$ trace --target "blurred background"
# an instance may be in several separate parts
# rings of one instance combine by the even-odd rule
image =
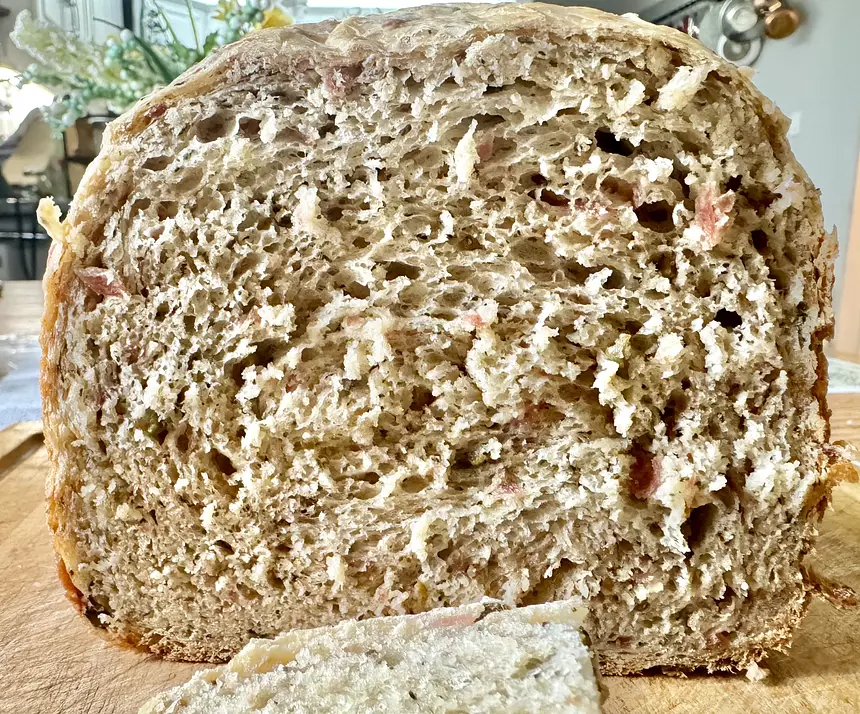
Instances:
[[[0,425],[38,414],[35,380],[41,295],[38,282],[44,271],[49,242],[33,213],[40,197],[52,195],[64,211],[88,165],[98,153],[105,125],[150,90],[166,83],[214,49],[260,27],[311,22],[428,3],[406,0],[151,0],[0,0],[0,280],[5,294],[0,299]],[[860,0],[564,0],[559,4],[586,5],[618,13],[635,12],[648,21],[674,26],[694,36],[726,59],[755,70],[754,81],[791,119],[790,139],[795,153],[821,191],[826,224],[837,228],[840,246],[834,297],[838,329],[829,351],[839,359],[830,366],[833,390],[857,389],[860,381],[860,310],[860,81],[856,73],[860,65]]]

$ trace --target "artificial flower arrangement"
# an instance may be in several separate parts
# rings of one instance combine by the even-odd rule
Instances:
[[[44,110],[47,122],[57,133],[73,125],[77,119],[94,112],[120,113],[131,107],[137,100],[157,88],[168,84],[219,46],[231,43],[260,28],[285,26],[292,23],[290,16],[278,5],[266,0],[220,0],[213,18],[221,22],[220,28],[203,38],[199,37],[189,0],[185,0],[194,38],[194,45],[189,47],[181,42],[163,10],[155,3],[142,3],[139,35],[121,27],[102,44],[88,43],[50,22],[34,19],[26,9],[17,16],[11,40],[36,61],[20,76],[19,84],[34,82],[49,89],[55,94],[55,102]]]

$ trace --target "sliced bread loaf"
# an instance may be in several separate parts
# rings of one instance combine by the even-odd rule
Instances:
[[[291,632],[269,640],[253,640],[227,665],[195,674],[187,683],[158,696],[142,708],[140,714],[320,714],[331,711],[340,714],[461,712],[471,714],[599,714],[600,694],[590,655],[579,634],[580,617],[570,604],[540,605],[508,611],[499,603],[485,603],[456,608],[443,608],[426,614],[343,622],[333,627]]]
[[[826,364],[820,345],[831,329],[832,239],[825,235],[817,193],[788,149],[785,119],[741,74],[682,33],[595,11],[529,4],[437,7],[259,33],[221,51],[114,123],[63,224],[46,205],[42,216],[57,241],[46,281],[44,416],[53,469],[49,487],[49,517],[62,574],[80,611],[108,633],[170,658],[224,660],[253,638],[355,618],[411,613],[493,597],[521,605],[580,596],[592,602],[587,628],[607,672],[630,672],[653,666],[726,668],[746,665],[769,648],[786,646],[808,598],[801,567],[829,492]]]

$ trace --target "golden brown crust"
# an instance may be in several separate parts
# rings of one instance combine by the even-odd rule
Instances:
[[[66,235],[53,237],[63,245],[56,269],[45,276],[45,313],[42,329],[42,389],[46,442],[53,466],[47,482],[48,517],[60,563],[60,577],[77,610],[85,615],[85,603],[65,565],[75,560],[75,538],[64,519],[66,512],[61,455],[68,445],[67,429],[56,417],[68,305],[75,303],[78,287],[72,267],[79,244],[97,240],[101,228],[92,208],[93,201],[106,205],[121,203],[124,189],[111,179],[111,155],[117,145],[130,143],[154,122],[165,121],[171,107],[196,97],[274,75],[295,76],[306,71],[325,75],[355,67],[370,73],[375,62],[414,67],[442,48],[453,57],[474,42],[495,32],[526,33],[542,31],[561,38],[579,35],[659,42],[680,54],[685,64],[712,63],[713,55],[702,45],[674,29],[653,26],[634,19],[623,19],[594,10],[538,4],[495,6],[438,6],[406,10],[389,14],[274,30],[262,31],[218,51],[180,77],[173,84],[145,98],[110,127],[100,158],[88,169],[66,223]],[[657,666],[686,668],[739,669],[760,658],[767,649],[786,647],[807,603],[805,597],[784,604],[785,622],[753,644],[698,659],[665,655],[660,661],[633,654],[602,654],[601,667],[605,674],[631,674]],[[192,646],[127,634],[129,641],[169,659],[224,661],[231,653],[215,646]],[[722,64],[719,71],[744,84],[755,99],[776,151],[793,162],[785,138],[785,119],[761,97],[744,75]],[[812,523],[820,518],[840,469],[839,464],[830,464],[803,515]],[[818,379],[813,392],[826,425],[829,415],[825,399],[827,376],[822,344],[829,330],[823,329],[813,336],[813,348],[818,357]],[[824,301],[831,276],[820,276],[825,287],[820,296]],[[811,545],[815,526],[807,527],[807,543]]]
[[[790,647],[794,632],[808,609],[810,595],[805,591],[801,596],[790,598],[773,606],[780,614],[772,623],[769,631],[739,647],[725,647],[716,642],[711,654],[692,655],[686,652],[682,657],[668,651],[646,655],[640,653],[598,653],[601,675],[617,676],[656,673],[670,674],[700,670],[710,673],[717,672],[739,672],[759,661],[770,651],[784,652]]]

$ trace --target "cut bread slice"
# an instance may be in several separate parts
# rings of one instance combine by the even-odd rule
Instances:
[[[110,634],[170,658],[224,661],[251,639],[347,619],[411,613],[494,598],[521,605],[577,597],[591,600],[587,630],[607,672],[634,672],[650,667],[742,668],[769,648],[786,646],[808,598],[801,567],[830,490],[824,339],[831,330],[832,239],[823,230],[818,195],[786,144],[786,121],[741,73],[680,32],[589,10],[528,4],[436,7],[258,33],[225,49],[114,123],[63,224],[46,205],[41,214],[57,241],[46,281],[44,417],[52,464],[48,512],[63,576],[80,611]]]
[[[162,694],[144,706],[139,714],[316,714],[334,712],[345,714],[461,712],[471,714],[600,714],[600,691],[589,653],[579,634],[580,617],[568,602],[534,606],[511,611],[499,603],[481,603],[458,608],[444,608],[424,614],[343,622],[333,627],[291,632],[269,640],[252,640],[228,665],[196,673],[189,682]]]

